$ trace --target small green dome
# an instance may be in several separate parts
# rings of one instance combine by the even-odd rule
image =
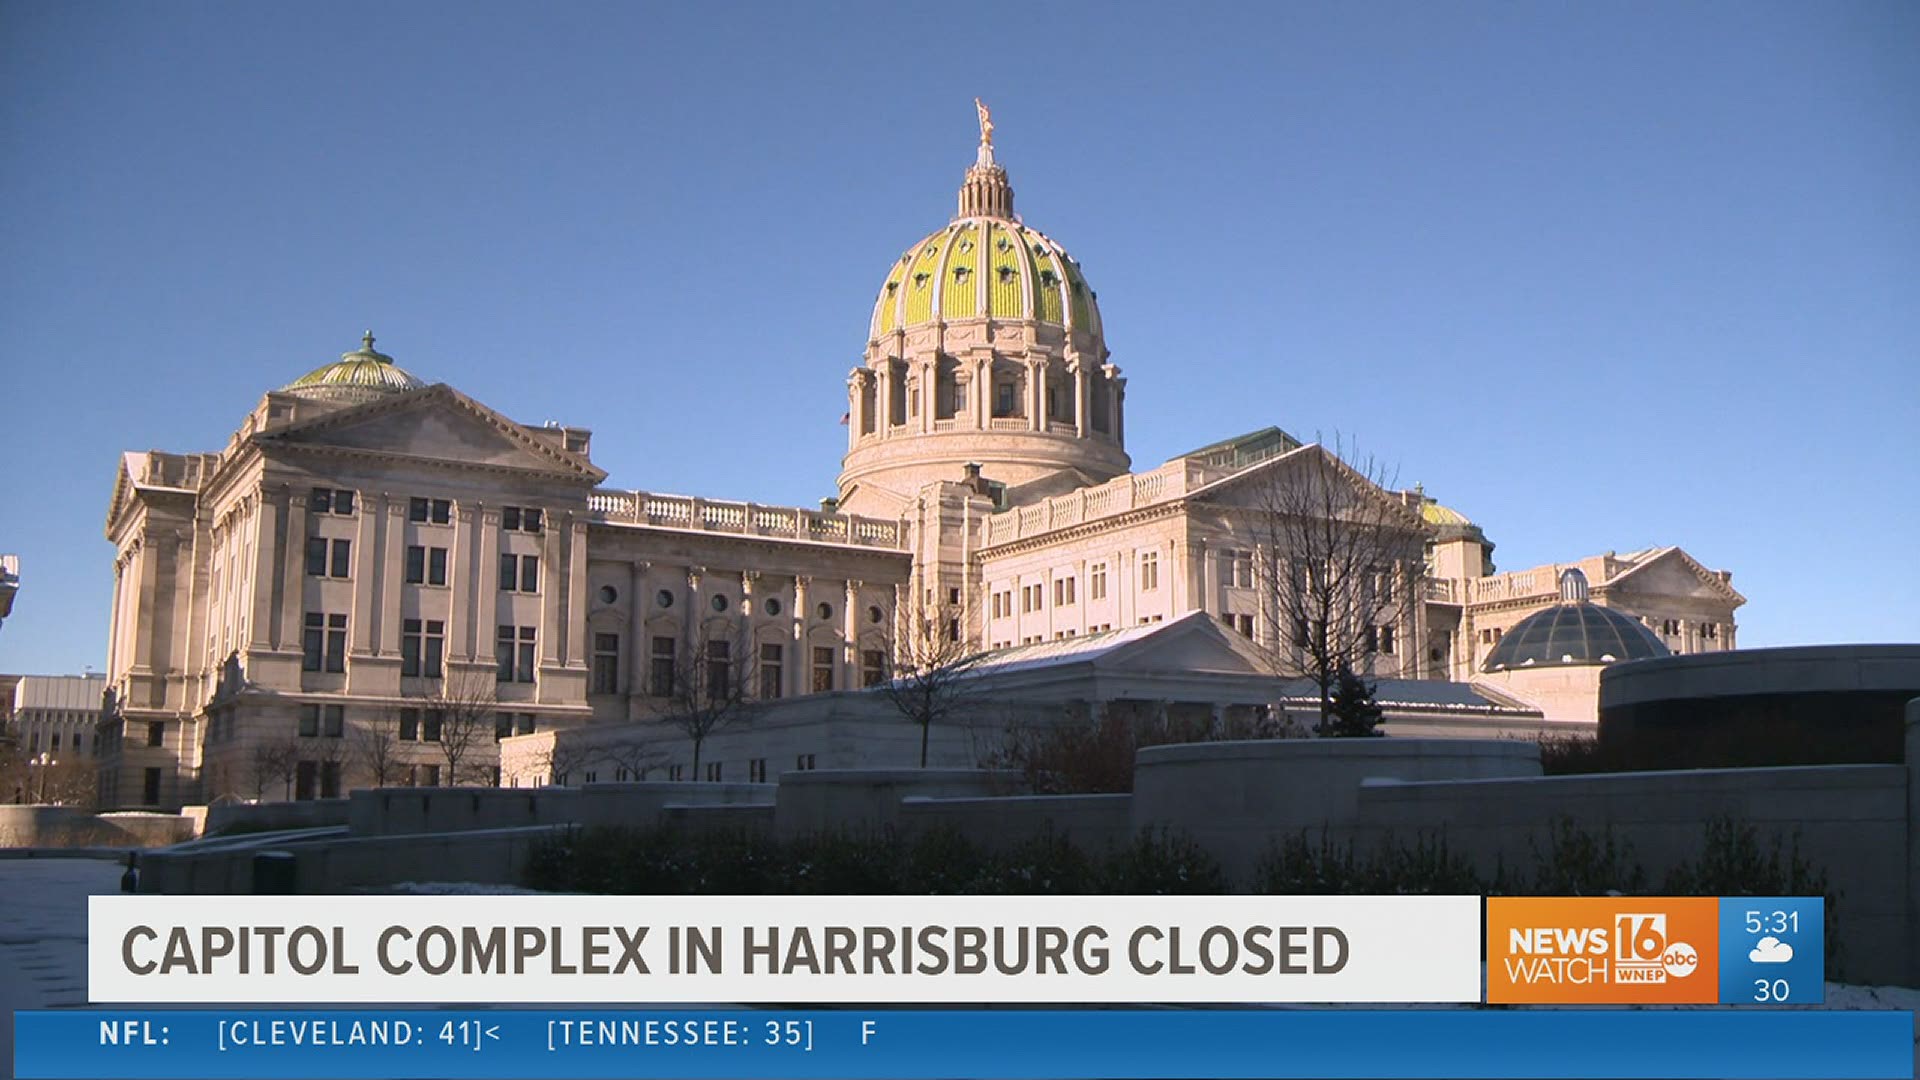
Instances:
[[[316,399],[348,403],[359,403],[386,395],[424,388],[427,384],[395,364],[390,356],[373,349],[373,334],[369,330],[364,337],[362,349],[342,354],[339,360],[311,371],[283,387],[282,391]]]
[[[1457,511],[1429,499],[1420,505],[1420,514],[1427,524],[1438,526],[1469,526],[1473,524],[1467,517]]]

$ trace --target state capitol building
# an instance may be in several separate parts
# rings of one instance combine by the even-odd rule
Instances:
[[[789,769],[916,764],[920,732],[860,691],[890,678],[907,638],[925,626],[989,655],[981,666],[1009,698],[1084,717],[1115,709],[1282,710],[1297,691],[1268,663],[1293,632],[1264,600],[1277,553],[1243,520],[1248,490],[1330,452],[1269,427],[1139,470],[1126,452],[1128,382],[1107,346],[1094,287],[1062,245],[1020,219],[983,110],[982,138],[951,219],[888,263],[867,323],[863,362],[846,375],[848,441],[833,499],[802,508],[621,488],[594,464],[589,430],[521,424],[450,386],[417,378],[365,337],[360,348],[265,394],[218,451],[125,453],[119,463],[105,525],[116,554],[106,699],[98,736],[101,806],[166,808],[228,800],[332,797],[358,786],[649,779],[650,768],[581,761],[571,778],[554,762],[555,740],[639,736],[656,742],[654,778],[770,781]],[[1366,634],[1388,733],[1479,734],[1593,729],[1598,667],[1635,656],[1734,648],[1737,591],[1676,546],[1607,554],[1497,575],[1483,529],[1424,494],[1375,488],[1417,543],[1381,585],[1413,600]],[[757,713],[708,741],[697,777],[667,716],[690,662],[732,665]],[[450,755],[445,702],[475,697],[482,687],[490,724],[475,744]],[[393,736],[379,763],[354,752],[357,735],[377,727]],[[943,731],[935,755],[943,764],[972,764],[966,741]]]

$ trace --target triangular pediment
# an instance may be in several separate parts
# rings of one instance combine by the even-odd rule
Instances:
[[[1410,530],[1425,530],[1425,525],[1419,515],[1329,450],[1317,443],[1302,446],[1266,459],[1233,474],[1205,485],[1190,495],[1195,501],[1230,507],[1262,509],[1272,505],[1264,486],[1288,481],[1290,475],[1317,482],[1326,481],[1342,485],[1372,506],[1368,518],[1379,524],[1400,521]]]
[[[1745,598],[1712,571],[1677,547],[1659,552],[1617,575],[1605,585],[1610,594],[1624,596],[1631,595],[1669,598],[1686,598],[1706,600],[1739,606]]]
[[[465,466],[562,475],[597,484],[606,475],[581,454],[573,453],[445,385],[441,384],[323,415],[312,420],[255,436],[260,445],[299,451],[367,455],[417,461],[453,462]]]
[[[1145,671],[1218,674],[1263,674],[1263,666],[1253,646],[1205,613],[1193,612],[1126,645],[1096,657],[1094,667],[1131,672]]]

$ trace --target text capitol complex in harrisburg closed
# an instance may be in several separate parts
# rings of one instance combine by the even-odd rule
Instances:
[[[366,943],[339,926],[258,926],[155,929],[147,924],[130,927],[121,940],[120,961],[134,975],[360,974],[363,961],[388,974],[520,975],[544,970],[559,975],[729,974],[737,956],[737,973],[749,975],[962,975],[995,972],[1006,975],[1099,975],[1108,972],[1117,958],[1136,974],[1330,975],[1340,972],[1350,960],[1349,936],[1337,926],[1290,925],[1210,926],[1194,934],[1190,928],[1140,925],[1117,935],[1105,927],[932,925],[906,926],[738,927],[731,954],[721,927],[643,926],[426,925],[387,925]]]

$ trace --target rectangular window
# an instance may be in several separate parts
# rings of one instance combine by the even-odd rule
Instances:
[[[1395,651],[1395,626],[1391,624],[1384,624],[1379,627],[1379,650],[1384,654],[1392,655]]]
[[[441,773],[441,767],[436,764],[429,764],[421,767],[421,785],[428,787],[440,787]]]
[[[349,578],[351,570],[351,541],[346,539],[334,539],[332,543],[330,566],[330,575],[335,578]]]
[[[426,498],[414,497],[409,499],[409,520],[418,523],[424,523],[429,520],[430,500]]]
[[[300,760],[296,766],[294,800],[299,801],[308,801],[316,797],[317,790],[318,762],[310,760]]]
[[[542,529],[542,512],[539,508],[521,507],[504,507],[502,511],[502,526],[504,530],[532,533],[540,533]]]
[[[439,586],[447,585],[448,557],[448,549],[441,547],[430,547],[428,551],[427,584]]]
[[[525,683],[535,682],[535,627],[520,627],[518,633],[519,640],[517,681]]]
[[[337,761],[325,761],[320,763],[319,797],[331,799],[341,797],[341,763]]]
[[[512,713],[504,712],[495,712],[494,717],[494,740],[499,741],[513,735],[514,723],[514,717]]]
[[[810,771],[815,769],[816,756],[812,753],[797,754],[796,761],[796,769],[802,771]]]
[[[327,539],[322,537],[310,537],[306,543],[306,575],[311,576],[325,576],[327,567],[328,543]]]
[[[756,783],[765,783],[767,774],[766,759],[762,758],[751,759],[749,766],[749,781]]]
[[[325,630],[325,615],[317,613],[307,613],[304,618],[303,645],[303,670],[315,672],[323,670]]]
[[[1231,620],[1236,630],[1244,636],[1250,639],[1254,637],[1254,616],[1246,614],[1231,615]]]
[[[400,710],[398,725],[398,741],[414,742],[419,740],[420,714],[419,709],[408,708]]]
[[[652,695],[658,697],[671,697],[674,692],[676,658],[677,654],[676,639],[670,636],[654,636],[651,643],[649,691]]]
[[[1016,388],[1012,382],[1000,382],[996,387],[994,410],[994,417],[1012,417],[1017,415],[1016,404]]]
[[[620,640],[618,634],[596,633],[594,637],[594,652],[592,664],[592,687],[595,694],[614,694],[619,692],[619,662]]]
[[[869,649],[862,652],[862,686],[867,687],[878,686],[887,680],[887,653],[882,649]]]
[[[347,616],[343,614],[325,615],[325,627],[324,670],[331,673],[344,673],[347,633]],[[309,621],[314,618],[310,614]]]
[[[323,706],[321,732],[324,737],[335,738],[344,737],[344,706],[334,705]]]
[[[759,660],[760,676],[760,691],[759,696],[763,699],[777,699],[783,696],[784,676],[784,646],[779,643],[763,643],[760,648]]]
[[[354,511],[355,492],[348,490],[315,488],[310,492],[309,507],[314,513],[327,513],[344,516],[351,516]]]
[[[148,767],[144,770],[143,781],[143,805],[157,805],[160,801],[161,776],[162,770],[158,767]]]
[[[517,556],[510,554],[501,554],[499,558],[498,571],[498,588],[502,591],[515,591],[518,583],[518,561]]]
[[[401,675],[436,679],[441,677],[444,652],[445,625],[441,620],[403,619]]]
[[[426,576],[426,547],[418,545],[409,545],[406,552],[405,573],[405,582],[411,584],[424,584]]]
[[[813,647],[812,652],[811,690],[816,693],[833,691],[835,658],[835,649],[830,647]]]
[[[438,524],[446,524],[450,522],[450,499],[433,499],[431,503],[430,514],[432,522]]]
[[[441,710],[429,709],[422,714],[421,742],[441,742],[444,714]]]
[[[709,640],[705,656],[706,670],[705,697],[710,701],[722,701],[728,698],[732,690],[730,643],[725,640]]]
[[[536,719],[534,714],[528,713],[522,713],[518,715],[516,732],[521,735],[532,734],[536,731]]]
[[[679,781],[683,779],[685,766],[678,764],[673,764],[668,767],[668,779],[671,781]]]
[[[523,555],[520,561],[520,578],[519,591],[527,593],[534,593],[538,591],[539,571],[539,560],[537,555]]]
[[[297,734],[301,737],[317,737],[319,733],[320,715],[320,705],[302,705],[299,710]]]
[[[722,780],[723,776],[723,763],[719,762],[709,762],[706,767],[706,779],[710,782],[718,782]]]
[[[1139,566],[1140,580],[1140,590],[1145,591],[1152,591],[1158,588],[1158,553],[1150,551],[1141,553]]]
[[[1093,564],[1090,568],[1090,586],[1089,591],[1090,599],[1096,601],[1104,599],[1107,594],[1107,565],[1103,562]]]

